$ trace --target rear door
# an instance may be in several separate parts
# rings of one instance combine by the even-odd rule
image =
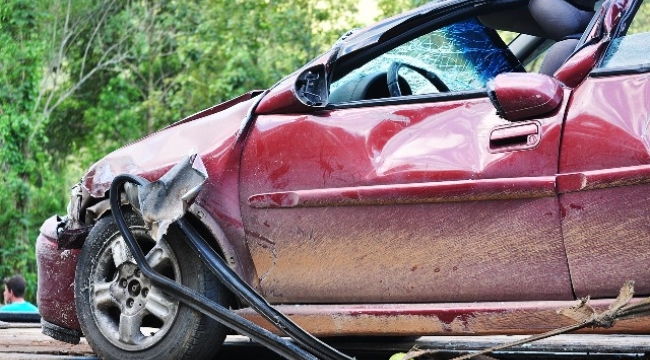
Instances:
[[[493,301],[572,299],[572,294],[561,231],[555,184],[565,103],[548,116],[512,124],[500,118],[486,95],[485,82],[498,73],[518,69],[502,41],[473,18],[467,18],[404,42],[340,75],[330,89],[331,108],[316,113],[259,115],[247,139],[241,171],[241,200],[247,239],[264,295],[273,302],[296,303]],[[400,96],[390,93],[391,68],[397,67]],[[444,92],[431,75],[417,69],[433,71],[449,90]],[[399,62],[413,66],[394,66]]]
[[[558,185],[563,215],[563,230],[574,287],[577,296],[616,297],[621,286],[626,280],[634,280],[636,293],[643,296],[650,293],[650,204],[650,62],[650,3],[638,1],[613,1],[603,26],[614,38],[606,49],[600,63],[576,89],[568,113],[563,137]],[[629,30],[618,28],[616,24],[631,24]],[[640,8],[634,17],[636,7]]]

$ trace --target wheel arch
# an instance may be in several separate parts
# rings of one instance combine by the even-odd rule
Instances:
[[[188,210],[185,217],[196,229],[203,238],[213,247],[232,269],[250,285],[254,287],[258,287],[257,279],[254,265],[246,244],[233,241],[228,237],[219,224],[201,205],[194,203]],[[110,216],[111,211],[109,203],[108,196],[86,208],[84,212],[86,222],[94,223],[103,217]],[[232,306],[238,305],[236,301],[232,301]],[[123,196],[123,204],[127,203]]]
[[[196,229],[202,237],[208,241],[222,257],[231,268],[246,282],[251,286],[259,290],[255,268],[247,246],[244,242],[237,242],[228,237],[219,224],[205,209],[196,203],[193,203],[185,217]]]

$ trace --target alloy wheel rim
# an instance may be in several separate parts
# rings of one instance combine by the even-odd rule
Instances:
[[[139,351],[147,349],[158,343],[167,333],[173,324],[178,312],[179,302],[166,294],[141,273],[120,234],[105,243],[101,250],[91,273],[89,288],[91,311],[96,324],[103,336],[115,346],[128,351]],[[132,231],[143,251],[149,264],[154,270],[175,281],[180,282],[180,266],[175,254],[164,239],[156,243],[146,235],[146,229],[133,229]]]

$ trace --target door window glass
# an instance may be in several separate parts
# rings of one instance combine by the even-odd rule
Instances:
[[[330,88],[330,103],[342,98],[336,91],[349,93],[351,89],[359,93],[358,98],[347,98],[346,101],[365,100],[375,98],[389,97],[386,78],[390,68],[398,64],[400,82],[402,86],[402,95],[416,95],[450,91],[452,92],[482,89],[490,79],[501,73],[521,70],[521,65],[494,30],[484,26],[477,19],[473,18],[446,26],[398,46],[348,73],[333,83]],[[366,91],[360,91],[359,87],[367,87]]]

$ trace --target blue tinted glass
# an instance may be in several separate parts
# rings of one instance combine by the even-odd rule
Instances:
[[[391,64],[397,62],[410,65],[436,74],[451,92],[483,89],[488,81],[501,73],[523,70],[520,63],[503,42],[495,31],[484,26],[475,17],[439,29],[414,39],[395,48],[355,69],[331,85],[330,90],[332,92],[346,84],[386,73]],[[414,95],[435,93],[439,91],[431,82],[414,72],[406,70],[399,74],[405,79]]]
[[[460,90],[465,86],[465,91],[477,87],[484,87],[488,81],[500,73],[516,71],[520,70],[520,65],[495,32],[485,27],[476,19],[471,19],[453,24],[439,30],[448,40],[455,52],[458,59],[456,63],[465,65],[449,70],[464,72],[470,72],[474,78],[472,83],[457,84],[456,88]],[[443,72],[441,76],[445,76]]]

